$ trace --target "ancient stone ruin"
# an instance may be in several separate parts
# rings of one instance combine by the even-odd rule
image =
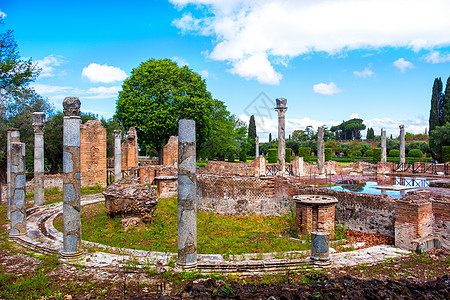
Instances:
[[[130,127],[127,134],[127,138],[126,139],[122,145],[121,151],[122,151],[121,155],[122,165],[122,170],[129,170],[132,168],[138,167],[138,161],[139,163],[138,154],[138,146],[136,129],[134,127]]]
[[[82,186],[88,186],[99,185],[105,187],[106,183],[106,129],[102,126],[100,121],[94,120],[90,120],[80,126],[81,144],[80,143],[81,165],[81,181]]]

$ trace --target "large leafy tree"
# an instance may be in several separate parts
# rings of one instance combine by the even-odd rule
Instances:
[[[363,124],[363,120],[359,118],[354,118],[347,121],[344,121],[339,125],[331,127],[331,131],[336,133],[336,138],[339,139],[360,139],[361,135],[360,131],[366,129],[366,125]]]
[[[441,126],[437,126],[434,130],[430,131],[430,148],[432,152],[434,155],[434,157],[440,159],[442,155],[442,146],[450,146],[450,122],[447,122],[445,125]],[[431,141],[435,141],[432,144]]]
[[[178,129],[178,120],[183,119],[191,119],[196,121],[196,133],[197,147],[201,150],[211,133],[211,111],[213,103],[211,95],[207,90],[205,82],[201,77],[186,66],[180,67],[174,62],[168,59],[159,60],[151,59],[140,64],[138,68],[133,69],[131,76],[124,81],[117,103],[116,116],[123,127],[128,128],[132,126],[136,127],[140,148],[150,147],[158,151],[161,159],[163,147],[172,135],[177,135]]]

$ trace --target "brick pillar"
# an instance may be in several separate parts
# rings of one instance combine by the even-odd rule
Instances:
[[[10,177],[11,179],[11,196],[10,221],[11,219],[10,228],[10,236],[12,237],[27,234],[26,221],[26,208],[25,187],[26,183],[25,170],[25,143],[14,142],[10,144],[11,161],[11,165],[10,169],[11,173]]]
[[[94,120],[90,120],[80,126],[80,148],[81,184],[83,186],[90,186],[99,185],[106,188],[106,178],[107,174],[106,163],[106,130],[102,125],[100,121]]]
[[[275,109],[278,113],[278,156],[279,170],[278,175],[280,176],[284,176],[285,174],[285,113],[287,109],[286,105],[287,101],[285,98],[277,98],[276,101],[277,106]]]
[[[20,132],[16,129],[9,129],[7,133],[7,218],[10,220],[11,203],[13,194],[13,190],[11,178],[11,156],[12,158],[11,147],[12,143],[16,143],[20,142]]]
[[[63,132],[63,246],[62,253],[66,255],[72,255],[81,251],[81,224],[80,211],[81,207],[80,198],[81,187],[80,160],[80,127],[81,123],[80,114],[80,100],[76,97],[66,97],[63,102],[64,111]]]
[[[121,146],[121,130],[114,130],[114,181],[116,182],[120,179],[121,179],[122,164],[121,151],[122,153]]]
[[[32,118],[33,122],[32,125],[34,129],[34,206],[43,206],[45,201],[44,196],[44,136],[45,114],[42,112],[35,112],[32,114]]]

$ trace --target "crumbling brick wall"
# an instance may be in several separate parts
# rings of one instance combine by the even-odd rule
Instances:
[[[166,145],[163,148],[163,165],[168,166],[177,167],[178,163],[178,137],[176,136],[171,136],[168,141]]]
[[[175,167],[160,165],[149,165],[145,166],[138,167],[139,174],[140,184],[157,184],[157,193],[159,197],[164,198],[177,197],[177,170]]]
[[[128,131],[126,140],[122,143],[121,148],[121,160],[122,170],[128,170],[138,167],[138,161],[139,163],[138,154],[138,146],[137,135],[136,131],[134,127],[130,127]]]
[[[104,187],[106,186],[106,172],[107,168],[106,147],[106,129],[102,126],[100,121],[94,120],[90,120],[80,126],[80,152],[81,174],[81,186],[87,186],[100,185]]]
[[[255,176],[256,171],[256,167],[254,161],[246,163],[236,163],[220,161],[209,161],[205,166],[205,170],[207,170],[211,173],[220,174],[225,174],[243,176]]]

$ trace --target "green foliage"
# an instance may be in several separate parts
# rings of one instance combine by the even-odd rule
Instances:
[[[442,156],[442,147],[445,146],[450,146],[450,124],[448,121],[445,125],[436,127],[435,129],[430,132],[430,148],[435,158],[441,158]]]
[[[228,162],[234,162],[235,160],[235,156],[233,151],[228,151],[226,157]]]
[[[443,163],[447,163],[450,162],[450,146],[443,146],[442,149],[442,161]]]
[[[374,129],[372,128],[368,128],[367,130],[367,134],[366,139],[373,139],[375,138]]]
[[[106,130],[107,152],[107,157],[110,158],[114,157],[114,130],[122,130],[122,134],[126,130],[120,124],[118,120],[113,118],[107,119],[102,118],[101,121],[100,119],[102,125]],[[146,155],[151,156],[150,153],[144,152],[143,155]],[[143,149],[145,148],[140,148]]]
[[[361,157],[362,156],[362,152],[359,150],[358,150],[354,152],[354,155],[357,157]]]
[[[425,153],[429,152],[429,146],[427,142],[423,141],[414,141],[410,143],[407,143],[405,146],[405,150],[409,152],[410,150],[414,149],[418,149]]]
[[[336,134],[336,139],[360,139],[361,137],[360,131],[365,129],[367,127],[363,124],[363,120],[358,118],[353,118],[353,119],[346,121],[345,121],[339,125],[331,127],[331,129],[330,130]]]
[[[423,152],[421,150],[417,149],[412,149],[408,152],[408,156],[410,157],[414,157],[419,158],[423,157]]]
[[[269,143],[273,142],[272,141],[272,136],[270,132],[269,134]]]
[[[337,154],[341,152],[342,150],[341,144],[339,143],[335,140],[331,140],[326,142],[325,143],[325,148],[331,148],[333,153]]]
[[[248,149],[245,148],[241,149],[241,150],[239,154],[239,161],[244,162],[248,161],[247,160],[247,150]]]
[[[359,150],[363,153],[364,153],[368,150],[372,148],[371,144],[370,144],[366,142],[362,142],[359,144],[360,148]]]
[[[365,154],[367,156],[373,156],[373,149],[370,149],[366,151]]]
[[[178,67],[176,63],[168,59],[151,59],[146,62],[142,62],[138,68],[133,69],[131,76],[124,81],[116,106],[116,117],[125,128],[135,126],[141,148],[149,146],[156,150],[160,151],[172,135],[177,135],[178,129],[178,120],[183,119],[190,119],[196,122],[196,136],[197,148],[200,153],[211,134],[213,99],[207,90],[205,82],[201,77],[186,66]]]
[[[389,151],[388,156],[391,157],[399,157],[400,155],[400,150],[396,149],[393,149]]]
[[[332,152],[333,152],[332,148],[327,148],[323,149],[325,150],[325,161],[330,161],[332,158]]]
[[[310,162],[311,160],[311,148],[309,147],[300,147],[298,152],[298,156],[301,157],[303,157],[303,160],[306,162]]]
[[[441,78],[435,78],[432,90],[431,107],[430,111],[429,124],[429,128],[430,132],[440,125],[440,100],[442,92],[442,83]]]
[[[270,149],[268,149],[268,163],[277,163],[278,161],[278,149],[274,148]]]
[[[445,124],[450,121],[450,77],[448,77],[445,91],[441,98],[441,105],[440,124],[441,126]]]
[[[292,149],[290,148],[285,148],[285,162],[287,163],[291,163],[292,159],[293,159],[292,156]]]

